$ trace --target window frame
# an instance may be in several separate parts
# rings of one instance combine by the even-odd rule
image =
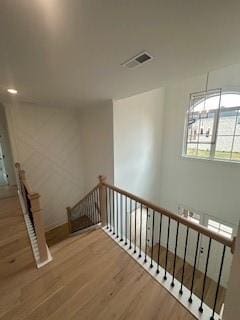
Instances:
[[[234,228],[231,224],[224,222],[220,220],[215,220],[217,219],[211,216],[208,216],[207,220],[207,224],[206,227],[210,230],[220,234],[226,237],[226,238],[233,239],[234,235]],[[229,228],[232,230],[231,233],[223,230],[221,226]],[[212,221],[212,222],[217,224],[218,226],[219,227],[215,227],[208,221]]]
[[[221,112],[226,111],[238,111],[238,114],[236,116],[236,122],[233,135],[228,135],[233,137],[233,140],[231,149],[230,154],[232,154],[235,137],[240,136],[235,134],[236,133],[237,119],[240,118],[240,106],[226,107],[228,108],[221,107],[221,96],[228,94],[235,94],[240,96],[240,90],[224,90],[220,88],[216,88],[218,89],[209,90],[205,93],[206,91],[194,92],[189,95],[189,104],[186,109],[185,114],[184,137],[182,147],[182,156],[183,158],[203,160],[212,161],[226,162],[232,164],[240,164],[240,160],[229,159],[221,158],[216,156],[216,148],[218,136],[218,129],[220,120],[220,116]],[[207,142],[201,141],[201,143],[197,142],[192,142],[194,144],[206,144],[210,145],[209,157],[205,157],[197,155],[188,155],[187,152],[188,147],[191,142],[189,143],[188,138],[188,133],[189,113],[191,106],[191,96],[197,95],[203,94],[201,95],[208,94],[208,99],[215,96],[219,96],[220,102],[218,108],[210,111],[212,113],[214,113],[213,127],[213,131],[212,135],[211,142]],[[202,102],[200,101],[204,101],[204,96],[201,100],[201,97],[196,104],[196,106]]]

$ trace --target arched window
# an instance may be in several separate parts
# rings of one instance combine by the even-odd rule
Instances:
[[[220,88],[216,90],[210,90],[205,93],[203,92],[191,94],[190,99],[190,103],[186,119],[186,126],[185,155],[191,157],[214,159],[220,159],[230,161],[240,161],[240,93],[236,92],[222,92]]]

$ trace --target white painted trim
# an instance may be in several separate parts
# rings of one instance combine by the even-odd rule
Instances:
[[[40,262],[39,250],[38,248],[36,235],[29,217],[26,211],[26,210],[22,196],[19,190],[18,189],[18,194],[20,202],[21,207],[22,209],[23,215],[27,229],[31,245],[33,253],[36,263],[37,268],[41,268],[42,267],[51,261],[52,261],[52,257],[48,247],[46,244],[47,249],[48,257],[44,262]]]
[[[212,314],[212,309],[208,307],[204,302],[203,307],[203,313],[200,313],[198,309],[200,305],[201,301],[196,295],[192,294],[192,298],[193,302],[191,303],[187,302],[190,295],[190,290],[183,286],[183,294],[180,296],[179,292],[181,284],[176,278],[174,281],[175,285],[173,288],[171,285],[172,279],[172,275],[167,272],[167,280],[164,280],[163,277],[165,270],[159,265],[159,274],[156,273],[157,268],[157,264],[154,260],[152,263],[154,267],[150,268],[149,263],[144,263],[145,253],[141,250],[141,258],[138,257],[139,253],[139,249],[135,254],[134,251],[134,245],[132,242],[132,249],[129,250],[129,240],[127,245],[124,245],[125,241],[120,242],[118,238],[114,234],[110,233],[106,226],[101,229],[120,246],[124,250],[142,267],[160,284],[175,298],[195,317],[200,320],[209,320]],[[221,320],[220,316],[216,313],[215,314],[214,320]],[[150,261],[151,257],[147,256],[147,261]]]
[[[189,156],[185,154],[182,154],[179,158],[184,160],[187,159],[191,160],[208,161],[214,163],[220,163],[224,165],[228,165],[233,166],[240,165],[240,161],[230,160],[223,159],[217,158],[207,158],[195,156]]]
[[[52,257],[48,248],[46,244],[48,255],[48,259],[43,262],[40,262],[39,250],[38,249],[37,240],[32,224],[28,215],[27,214],[23,214],[26,225],[27,228],[30,241],[34,257],[36,262],[37,268],[41,268],[42,267],[51,261],[52,261]]]

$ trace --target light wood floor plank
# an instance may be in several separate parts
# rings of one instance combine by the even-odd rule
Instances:
[[[102,319],[106,320],[119,319],[139,319],[190,320],[195,319],[180,304],[130,257],[100,229],[67,239],[51,247],[53,262],[38,270],[35,266],[26,229],[17,198],[12,197],[7,199],[0,199],[0,248],[0,320],[51,320]]]

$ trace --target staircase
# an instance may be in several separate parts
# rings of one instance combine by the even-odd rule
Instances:
[[[42,210],[40,204],[40,195],[32,190],[26,178],[25,170],[22,170],[20,163],[15,163],[16,172],[17,184],[19,200],[20,202],[23,215],[27,229],[32,249],[33,255],[35,259],[37,268],[42,267],[51,261],[52,257],[48,248],[46,241],[44,225],[43,216]]]
[[[97,225],[101,222],[100,212],[99,191],[99,187],[97,186],[89,192],[84,198],[72,207],[73,208],[68,207],[67,210],[69,229],[70,233],[78,231]]]

